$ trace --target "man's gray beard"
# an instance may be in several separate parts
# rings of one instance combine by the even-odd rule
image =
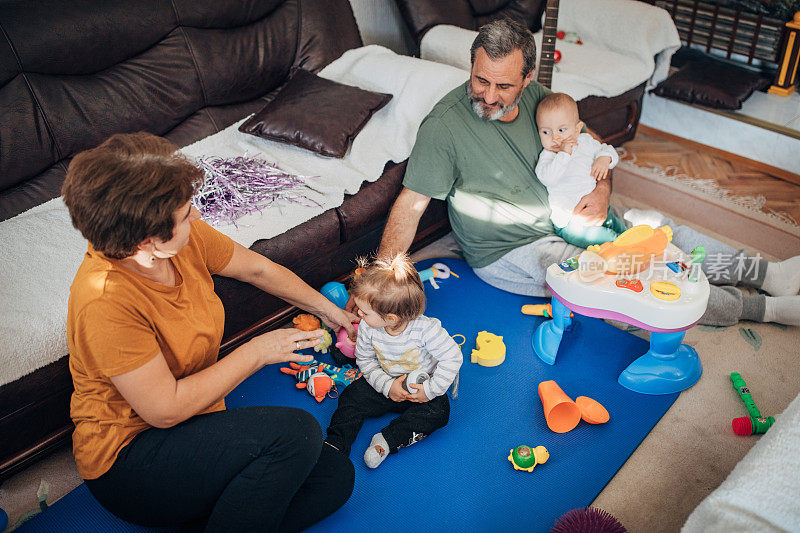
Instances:
[[[473,110],[479,118],[488,121],[498,120],[506,116],[513,111],[521,99],[524,88],[520,89],[519,93],[515,98],[511,105],[506,106],[499,102],[496,110],[487,114],[484,110],[481,100],[475,97],[472,91],[470,82],[468,83],[466,89]]]

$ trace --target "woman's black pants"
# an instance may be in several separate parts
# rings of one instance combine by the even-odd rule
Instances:
[[[139,434],[120,453],[112,468],[99,478],[85,482],[98,501],[115,515],[130,522],[151,526],[187,525],[213,531],[298,531],[310,526],[340,508],[349,498],[354,486],[354,468],[348,457],[328,445],[323,445],[321,428],[315,418],[303,410],[285,407],[245,407],[196,416],[174,427],[165,429],[151,428]]]

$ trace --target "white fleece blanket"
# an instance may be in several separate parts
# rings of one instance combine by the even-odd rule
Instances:
[[[419,125],[438,99],[468,78],[465,72],[448,66],[400,55],[379,46],[369,46],[349,51],[320,72],[321,77],[370,90],[393,94],[393,99],[369,121],[343,159],[326,158],[296,147],[265,140],[238,132],[238,123],[180,150],[190,157],[209,155],[224,157],[259,154],[291,173],[315,176],[307,182],[321,194],[309,193],[321,206],[305,207],[290,203],[278,204],[242,218],[234,225],[218,226],[219,230],[246,246],[259,239],[274,237],[331,208],[341,205],[345,193],[356,194],[364,181],[378,180],[387,161],[401,162],[410,155]],[[66,321],[69,287],[86,251],[87,243],[72,226],[65,205],[59,197],[0,223],[0,329],[0,385],[13,381],[67,354]]]
[[[737,465],[724,482],[700,503],[690,516],[682,529],[682,533],[757,533],[800,532],[800,440],[800,394],[776,420],[774,424]]]
[[[569,94],[577,101],[590,96],[614,97],[647,81],[650,88],[667,77],[671,55],[680,47],[679,35],[672,19],[665,10],[634,0],[561,0],[557,29],[575,33],[582,39],[583,45],[557,40],[556,48],[563,56],[553,71],[552,90]],[[470,71],[470,48],[477,32],[447,25],[439,25],[427,32],[423,38],[420,49],[422,58],[446,64]],[[542,31],[534,35],[537,45],[537,61],[541,54]]]

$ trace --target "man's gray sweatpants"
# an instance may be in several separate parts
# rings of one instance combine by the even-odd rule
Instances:
[[[676,225],[672,220],[666,219],[665,223],[673,229],[673,244],[687,252],[700,245],[706,248],[706,259],[702,264],[704,272],[712,285],[707,309],[699,324],[725,326],[734,325],[740,320],[763,321],[766,299],[764,295],[744,295],[735,285],[745,285],[758,288],[762,285],[766,271],[767,261],[759,257],[748,256],[745,250],[737,250],[717,240],[698,232],[687,226]],[[580,254],[583,250],[567,243],[559,237],[552,236],[543,238],[511,251],[496,261],[485,267],[473,269],[477,276],[489,284],[509,292],[533,296],[551,296],[545,284],[546,269],[552,264]]]

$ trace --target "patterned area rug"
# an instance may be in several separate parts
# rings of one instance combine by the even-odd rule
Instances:
[[[710,230],[714,233],[724,236],[736,236],[737,241],[783,260],[800,252],[800,224],[788,213],[773,210],[766,207],[766,199],[762,196],[737,196],[719,186],[714,180],[685,174],[673,166],[663,167],[657,164],[637,161],[635,154],[626,153],[625,148],[619,148],[620,156],[629,158],[620,161],[613,174],[615,193],[631,198]]]

